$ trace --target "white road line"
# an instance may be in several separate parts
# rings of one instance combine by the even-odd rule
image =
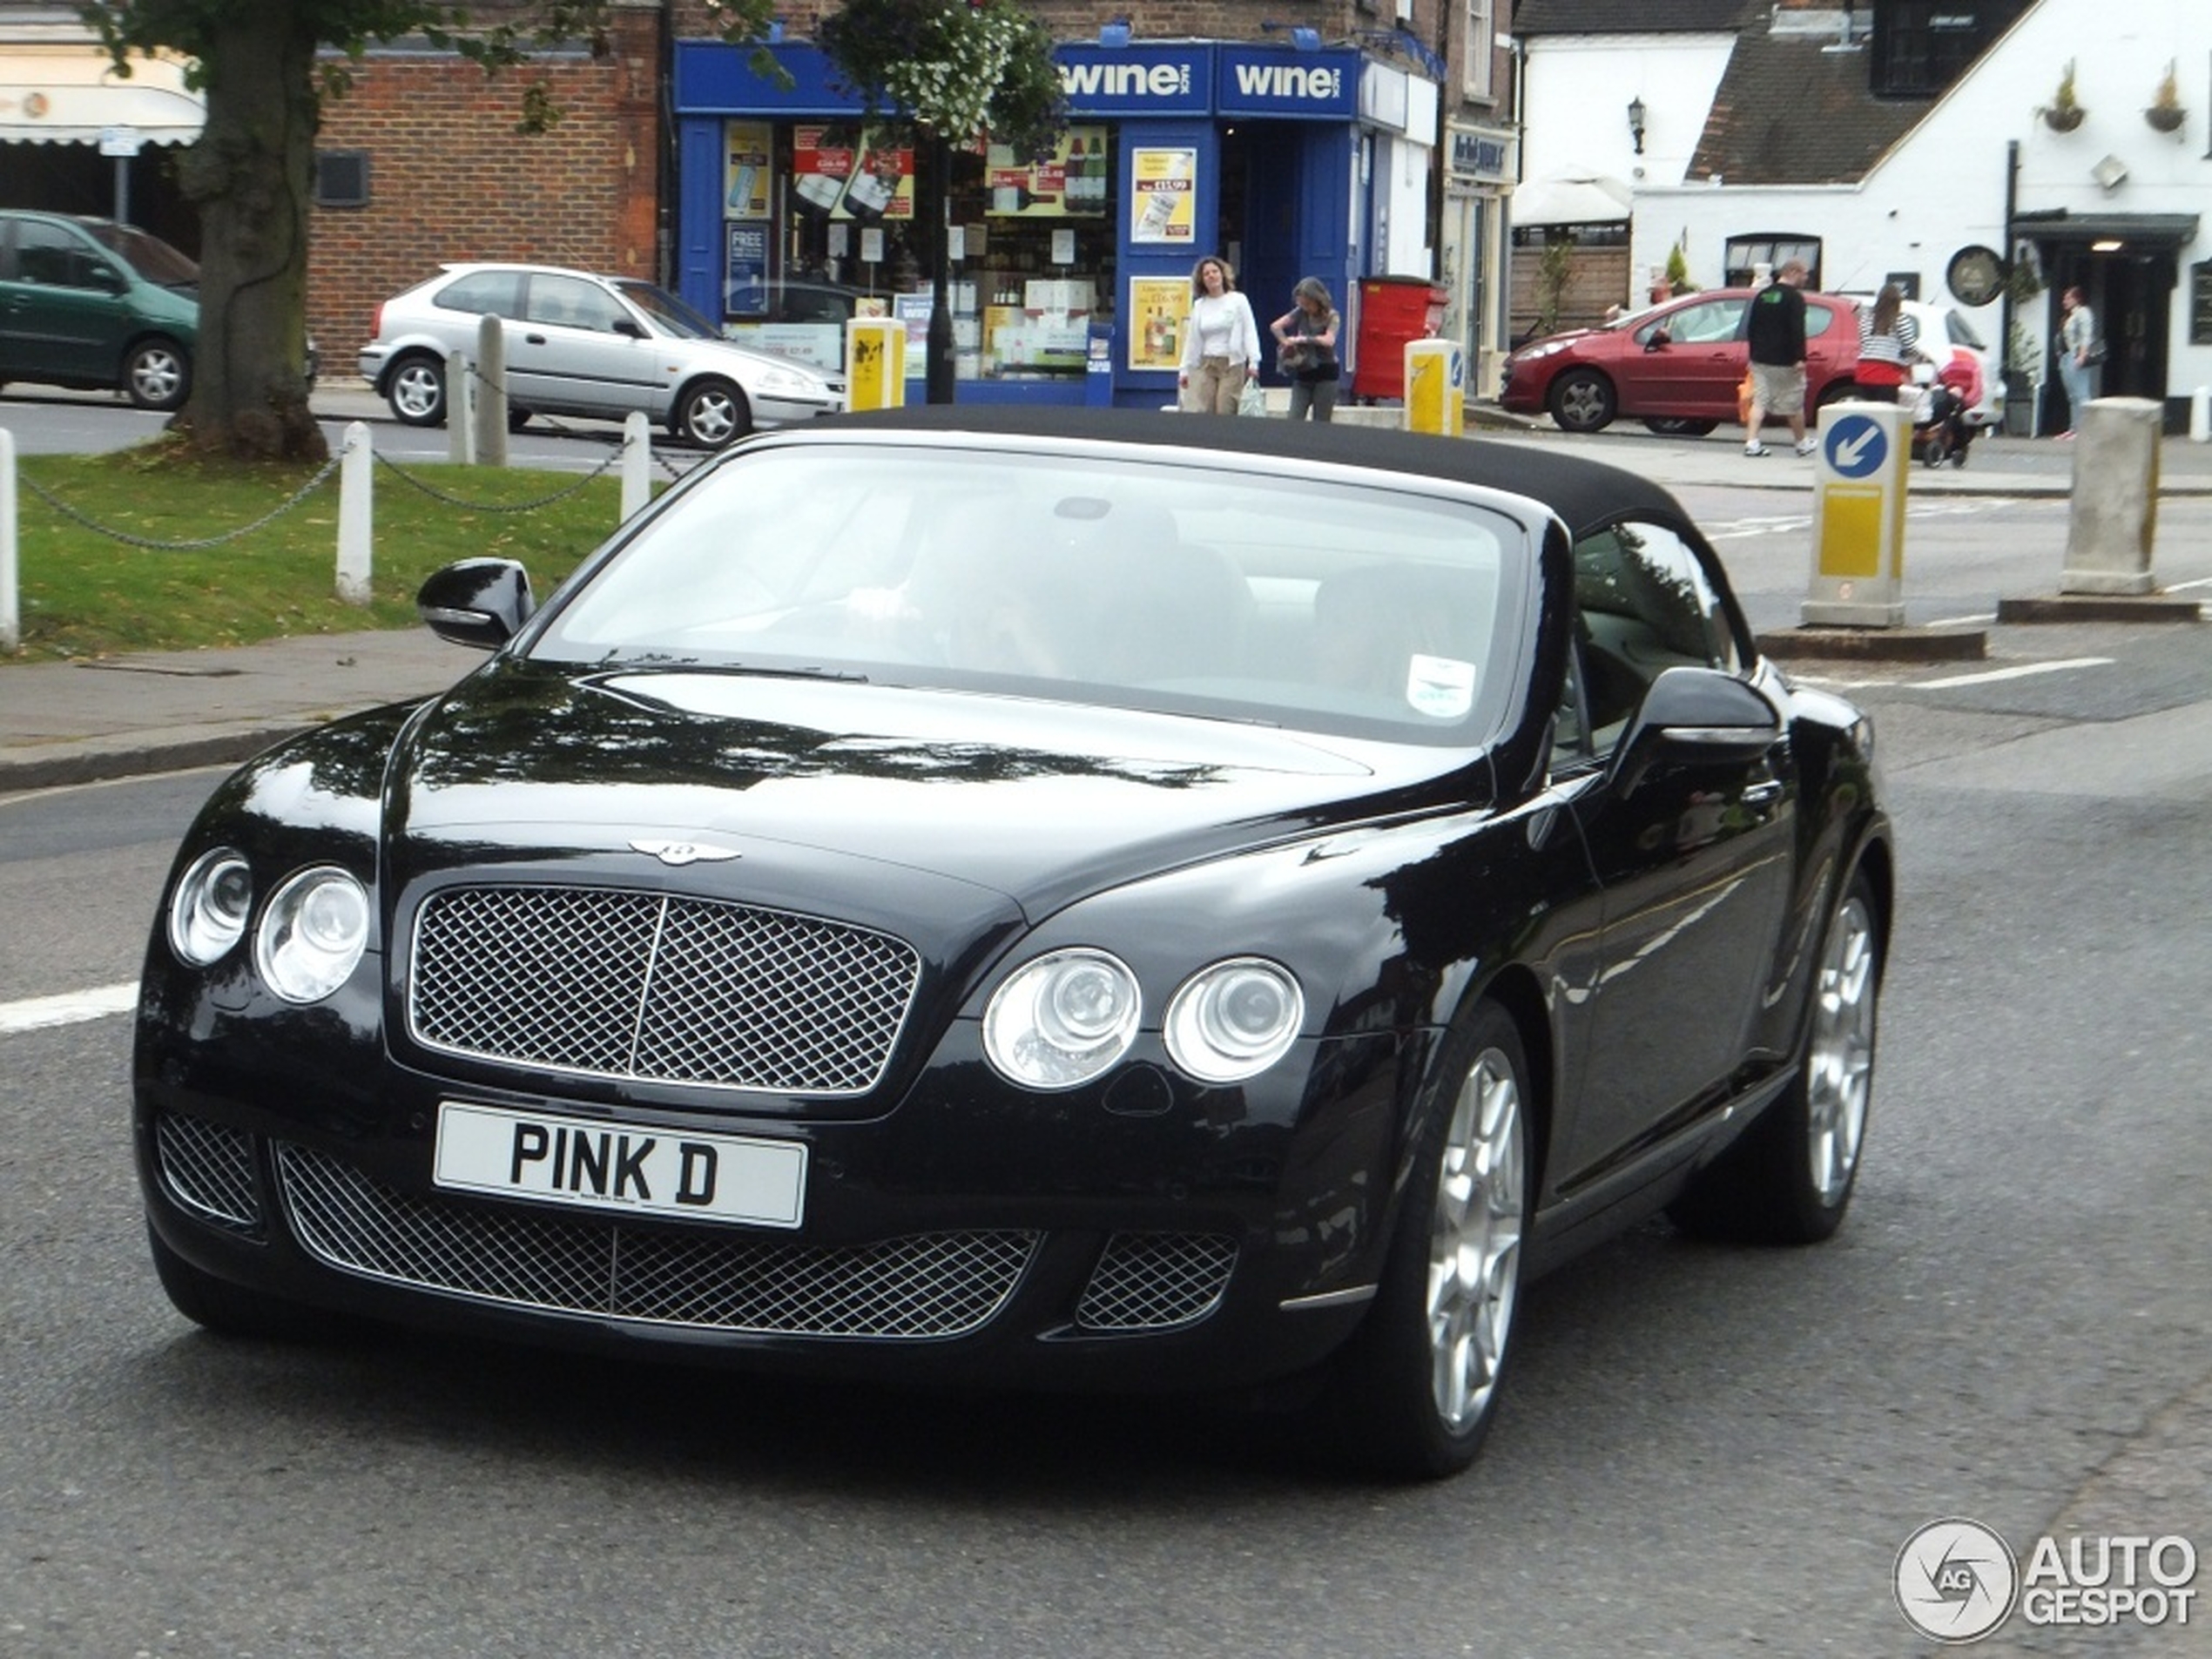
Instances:
[[[2112,665],[2114,659],[2099,658],[2066,660],[2022,664],[1975,673],[1919,681],[1915,683],[1920,689],[1941,689],[1992,683],[2094,666]]]
[[[82,991],[0,1004],[0,1035],[71,1024],[135,1010],[139,986],[136,981]]]

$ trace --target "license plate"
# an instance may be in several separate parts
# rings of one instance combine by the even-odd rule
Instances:
[[[448,1102],[440,1109],[433,1179],[442,1188],[498,1197],[529,1198],[603,1211],[682,1219],[797,1229],[803,1214],[806,1148],[796,1142],[683,1132]]]

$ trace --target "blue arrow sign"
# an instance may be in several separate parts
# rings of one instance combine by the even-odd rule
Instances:
[[[1831,468],[1840,476],[1854,479],[1866,477],[1880,470],[1888,456],[1889,441],[1881,424],[1867,415],[1846,415],[1832,417],[1824,437],[1825,457]]]

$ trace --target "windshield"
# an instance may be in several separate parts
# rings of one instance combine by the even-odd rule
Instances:
[[[91,235],[131,266],[143,279],[172,288],[195,287],[199,278],[197,263],[163,239],[131,226],[111,224],[96,224],[84,226]]]
[[[701,314],[679,299],[651,283],[636,280],[624,280],[614,284],[625,300],[649,316],[664,334],[681,338],[721,339],[719,333]]]
[[[1172,711],[1430,743],[1472,743],[1500,717],[1519,660],[1520,575],[1534,555],[1515,521],[1466,502],[1399,487],[1349,484],[1159,459],[1122,460],[901,445],[826,443],[739,455],[690,485],[558,610],[529,648],[532,657],[571,662],[711,666],[770,673],[804,672]]]

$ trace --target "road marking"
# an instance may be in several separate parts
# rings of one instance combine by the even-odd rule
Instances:
[[[135,981],[84,991],[0,1004],[0,1035],[78,1023],[135,1010],[139,986]]]
[[[1993,683],[2093,666],[2112,665],[2114,659],[2097,658],[2022,664],[1970,674],[1952,676],[1914,682],[1921,689],[1941,689]]]

